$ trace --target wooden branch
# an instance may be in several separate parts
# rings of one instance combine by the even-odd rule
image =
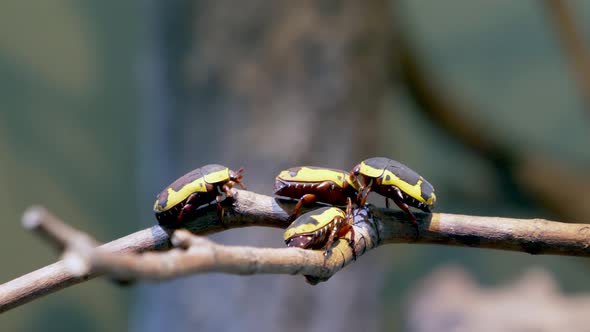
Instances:
[[[55,236],[55,229],[66,229],[44,210],[36,208],[25,213],[25,222],[42,226],[45,234],[56,242],[62,242],[60,246],[77,254],[80,259],[88,262],[90,271],[79,276],[74,273],[63,260],[0,285],[0,313],[45,295],[105,273],[116,278],[131,279],[137,278],[154,280],[171,278],[192,273],[217,272],[240,274],[264,273],[303,274],[313,283],[325,280],[352,261],[352,253],[346,240],[339,241],[324,266],[322,251],[318,251],[284,248],[279,249],[223,246],[198,236],[193,236],[184,231],[174,231],[157,226],[143,230],[95,248],[90,236],[86,245],[62,236]],[[439,213],[430,214],[416,213],[420,228],[420,236],[416,239],[414,229],[403,212],[383,209],[370,206],[366,209],[359,209],[355,218],[355,248],[359,257],[366,251],[383,244],[398,243],[415,243],[440,244],[520,251],[535,254],[590,256],[590,225],[554,222],[540,219],[519,219],[471,216]],[[214,207],[205,207],[195,221],[187,224],[187,229],[194,234],[207,234],[231,228],[251,226],[263,226],[285,228],[288,224],[288,213],[293,207],[293,201],[279,199],[242,190],[234,189],[235,201],[223,203],[226,211],[223,224],[217,219]],[[169,249],[173,241],[177,248],[164,253],[151,253],[137,254],[145,251]]]
[[[420,238],[416,241],[420,243],[438,244],[517,251],[533,254],[579,256],[590,257],[590,224],[581,224],[558,222],[541,219],[521,219],[494,217],[488,217],[438,213],[432,214],[421,214],[419,218],[420,224]],[[379,245],[393,243],[407,243],[412,241],[413,234],[406,217],[402,213],[384,209],[373,209],[373,217],[380,235]]]
[[[168,279],[190,274],[209,272],[219,272],[242,275],[259,274],[303,274],[311,284],[316,284],[321,281],[325,281],[353,260],[352,252],[347,240],[339,240],[325,264],[323,251],[305,250],[297,248],[258,248],[242,246],[228,246],[218,244],[204,237],[194,235],[185,230],[179,230],[173,233],[172,240],[184,243],[185,248],[176,248],[164,253],[146,253],[142,255],[128,254],[124,255],[99,251],[89,252],[85,254],[94,272],[103,273],[118,279],[129,280],[141,279],[154,280]],[[355,247],[362,248],[361,254],[374,242],[363,241]],[[356,227],[357,233],[363,230]]]

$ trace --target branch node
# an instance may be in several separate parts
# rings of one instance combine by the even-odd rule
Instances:
[[[48,212],[44,207],[38,206],[32,206],[27,208],[24,213],[22,219],[22,225],[25,229],[29,230],[33,230],[39,227],[42,222],[43,215],[49,214]]]
[[[76,277],[80,277],[85,275],[89,273],[91,269],[91,265],[89,261],[89,257],[84,257],[80,252],[72,250],[66,250],[62,256],[62,260],[63,260],[67,270]]]

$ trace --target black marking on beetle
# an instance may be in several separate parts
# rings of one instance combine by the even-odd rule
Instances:
[[[391,160],[397,164],[394,165],[392,164],[387,167],[387,169],[394,174],[403,181],[411,185],[416,185],[421,178],[421,176],[406,166],[400,163]]]
[[[202,167],[201,168],[202,174],[204,175],[227,169],[225,166],[216,164],[210,164]]]
[[[386,168],[389,164],[390,159],[382,157],[375,157],[373,158],[365,159],[363,162],[367,165],[373,167],[373,168],[382,169]]]
[[[427,180],[422,179],[423,181],[421,184],[420,189],[421,187],[421,197],[426,201],[431,198],[434,191],[434,190],[431,184],[426,181]]]
[[[203,175],[202,168],[198,168],[193,170],[179,178],[166,188],[165,187],[166,197],[167,195],[167,189],[170,188],[177,192],[181,190],[185,185],[194,181],[199,178],[203,177]]]
[[[385,180],[388,181],[391,179],[390,175],[386,175]]]
[[[301,225],[307,224],[318,225],[319,221],[314,218],[311,217],[314,216],[320,215],[327,210],[333,208],[331,207],[322,207],[324,208],[317,209],[302,215],[293,222],[289,228],[293,227],[297,227]]]
[[[199,178],[203,176],[201,168],[197,168],[184,175],[176,180],[171,184],[162,190],[157,196],[158,204],[162,210],[167,204],[168,198],[168,189],[170,188],[177,192],[181,190],[186,184],[190,183]]]
[[[292,177],[296,177],[299,172],[302,168],[303,167],[292,167],[294,168],[290,168],[287,170],[290,176]]]
[[[405,165],[401,163],[391,159],[382,157],[376,157],[374,158],[370,158],[363,161],[365,164],[378,169],[385,169],[391,172],[403,181],[411,185],[416,185],[421,178],[421,176],[411,169]]]

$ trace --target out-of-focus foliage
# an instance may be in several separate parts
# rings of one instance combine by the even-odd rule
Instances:
[[[33,203],[44,204],[67,221],[105,242],[138,228],[138,209],[151,209],[136,205],[136,171],[141,165],[135,164],[137,122],[141,114],[138,94],[143,45],[146,37],[141,31],[146,20],[141,2],[51,1],[31,3],[15,0],[4,0],[0,6],[0,206],[3,229],[0,238],[1,283],[55,261],[56,257],[45,245],[21,229],[19,219],[24,208]],[[418,0],[396,3],[394,12],[403,18],[403,34],[410,39],[446,87],[474,105],[475,118],[485,124],[496,137],[520,150],[534,150],[576,167],[590,164],[590,120],[541,1],[432,1]],[[435,185],[439,199],[439,211],[472,214],[524,217],[552,217],[540,205],[517,203],[506,189],[501,176],[485,161],[475,156],[419,115],[399,87],[392,86],[391,98],[384,102],[383,120],[375,127],[387,135],[387,139],[377,143],[383,153],[416,169]],[[403,326],[405,302],[416,280],[428,275],[435,267],[449,263],[461,264],[486,284],[514,279],[532,264],[550,270],[566,292],[590,292],[587,281],[588,263],[585,259],[558,257],[535,257],[524,254],[430,246],[396,245],[380,249],[391,251],[389,283],[382,292],[388,328],[399,329]],[[59,330],[64,331],[126,330],[128,310],[127,290],[114,287],[104,280],[95,280],[54,294],[3,315],[0,324],[1,331]],[[590,41],[590,3],[574,1],[578,22]]]
[[[20,217],[25,207],[36,203],[45,205],[69,222],[105,241],[136,230],[135,175],[135,118],[138,114],[137,85],[137,63],[139,59],[141,8],[134,2],[54,1],[31,2],[8,0],[0,4],[0,147],[0,204],[2,227],[0,246],[0,282],[4,282],[53,262],[58,258],[46,245],[20,228]],[[2,315],[0,331],[16,331],[59,330],[64,331],[125,330],[127,311],[127,290],[114,287],[104,280],[96,280],[79,287],[68,289]]]

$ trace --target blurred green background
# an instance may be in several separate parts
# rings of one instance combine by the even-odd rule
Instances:
[[[0,272],[0,278],[4,282],[56,261],[56,255],[46,244],[20,228],[20,217],[25,208],[33,204],[45,205],[65,220],[95,236],[99,241],[108,241],[138,229],[136,194],[136,118],[141,114],[138,97],[138,62],[142,36],[142,15],[140,3],[136,1],[122,2],[69,1],[65,0],[33,2],[29,1],[5,0],[0,3],[0,186],[3,231],[0,243],[0,260],[4,265]],[[42,330],[85,331],[124,330],[127,323],[129,290],[115,287],[105,280],[98,279],[63,291],[4,314],[0,319],[0,331],[38,331]]]
[[[0,237],[0,281],[4,282],[56,261],[56,255],[43,243],[20,227],[20,218],[24,209],[32,204],[43,204],[64,220],[106,242],[139,229],[152,221],[139,221],[140,209],[151,210],[152,193],[138,193],[138,150],[142,147],[137,124],[142,115],[141,64],[147,41],[145,2],[71,1],[32,2],[4,0],[0,5],[0,204],[3,228]],[[587,170],[590,163],[590,117],[544,7],[537,1],[419,1],[398,2],[395,10],[403,13],[404,32],[446,87],[473,105],[471,116],[486,124],[495,137],[521,151],[532,151],[555,158],[576,169]],[[402,89],[392,89],[383,111],[386,119],[379,128],[389,137],[382,143],[382,150],[418,170],[437,188],[440,203],[438,212],[521,217],[557,217],[538,203],[522,204],[507,193],[494,168],[449,137],[415,109]],[[513,280],[529,266],[540,266],[549,270],[567,292],[590,292],[588,260],[567,257],[536,257],[517,253],[461,248],[397,245],[379,249],[393,251],[388,285],[381,295],[385,305],[386,327],[393,329],[403,326],[404,300],[416,281],[426,276],[433,268],[446,263],[461,264],[487,285]],[[128,329],[132,289],[118,288],[102,278],[69,288],[3,314],[0,320],[1,331],[73,330],[96,331]],[[575,1],[578,22],[586,36],[590,36],[590,2]]]

